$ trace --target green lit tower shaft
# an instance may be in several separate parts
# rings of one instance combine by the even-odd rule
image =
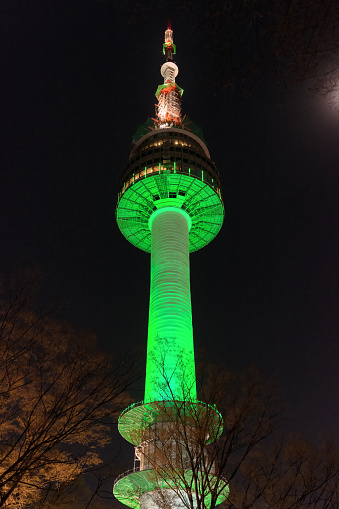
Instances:
[[[207,443],[217,438],[222,429],[219,411],[197,400],[189,269],[189,254],[205,246],[216,236],[223,223],[224,211],[220,188],[220,178],[199,129],[188,118],[184,121],[181,114],[181,98],[183,91],[175,82],[179,67],[172,61],[175,53],[172,31],[169,26],[165,33],[164,53],[166,60],[160,69],[165,82],[157,88],[156,95],[158,100],[156,118],[140,126],[134,139],[128,164],[121,177],[116,216],[118,225],[122,233],[133,245],[151,254],[151,279],[145,393],[144,400],[126,409],[119,418],[119,431],[124,438],[135,445],[136,462],[133,470],[121,475],[114,484],[114,493],[117,499],[131,508],[156,509],[160,506],[155,496],[159,491],[168,493],[171,508],[183,507],[182,499],[174,494],[166,474],[171,456],[171,469],[175,464],[184,469],[185,477],[190,475],[189,457],[194,456],[194,431],[203,428]],[[178,421],[187,429],[189,450],[174,438]],[[218,502],[226,498],[229,489],[225,483]],[[208,495],[204,502],[208,507]]]
[[[189,274],[189,231],[191,224],[190,216],[181,209],[174,207],[163,207],[154,212],[149,220],[152,237],[151,252],[151,282],[147,355],[145,395],[145,402],[157,401],[165,399],[183,400],[188,398],[192,400],[196,400],[195,370],[192,319]]]

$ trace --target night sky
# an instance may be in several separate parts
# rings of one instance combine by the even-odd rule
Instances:
[[[154,114],[155,90],[161,82],[162,46],[168,16],[172,19],[179,71],[177,82],[184,90],[183,111],[203,129],[210,153],[221,174],[226,215],[223,229],[211,244],[191,256],[191,280],[194,332],[197,356],[224,363],[225,368],[242,368],[254,362],[266,376],[279,379],[289,410],[288,429],[309,433],[313,439],[324,430],[338,435],[338,277],[339,113],[322,98],[307,96],[306,86],[293,91],[283,99],[270,73],[248,97],[239,89],[223,92],[213,87],[213,75],[207,76],[207,43],[190,25],[189,20],[173,3],[141,13],[134,22],[129,2],[119,5],[115,0],[67,1],[49,0],[28,2],[3,0],[0,7],[1,28],[1,94],[3,114],[0,216],[1,237],[0,272],[5,275],[18,268],[36,268],[42,275],[41,298],[45,306],[62,305],[59,315],[78,328],[89,328],[97,334],[100,347],[110,352],[124,348],[144,356],[146,347],[149,286],[149,256],[129,244],[119,231],[114,218],[119,176],[128,160],[130,143],[138,125]]]

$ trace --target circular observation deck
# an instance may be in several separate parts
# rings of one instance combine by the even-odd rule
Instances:
[[[200,401],[164,401],[150,402],[146,403],[142,401],[131,405],[124,410],[119,417],[118,426],[120,434],[129,442],[135,445],[140,444],[151,431],[152,428],[160,423],[166,423],[174,425],[178,427],[182,426],[193,429],[199,430],[199,432],[204,438],[206,444],[210,443],[218,439],[223,430],[223,419],[216,407]]]
[[[145,135],[132,147],[129,162],[121,177],[116,216],[119,228],[125,237],[135,246],[147,252],[151,252],[151,232],[149,228],[149,219],[154,211],[163,207],[173,206],[183,210],[189,214],[192,224],[189,234],[189,252],[197,251],[209,243],[217,234],[222,226],[224,215],[224,208],[221,194],[219,174],[214,163],[211,161],[207,147],[199,138],[189,131],[178,128],[167,128],[153,131]]]
[[[227,499],[229,494],[229,485],[225,478],[221,475],[216,475],[211,472],[203,472],[199,469],[195,468],[194,472],[190,469],[176,473],[176,470],[170,468],[167,472],[166,469],[154,470],[128,471],[118,477],[114,482],[113,493],[116,499],[122,503],[133,509],[141,509],[140,499],[144,494],[154,492],[159,494],[159,490],[168,490],[169,494],[163,498],[165,501],[164,506],[171,495],[175,494],[182,490],[184,493],[189,487],[194,495],[194,488],[196,481],[201,490],[204,491],[204,507],[207,509],[211,506],[212,500],[212,496],[210,491],[205,487],[216,487],[218,492],[218,496],[214,505],[218,505]],[[190,505],[180,502],[183,497],[178,497],[178,507],[185,507]],[[155,501],[159,500],[159,495],[156,495]]]

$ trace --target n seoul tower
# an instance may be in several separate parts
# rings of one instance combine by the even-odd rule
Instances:
[[[144,400],[127,408],[119,417],[119,433],[135,447],[134,469],[118,477],[114,485],[114,495],[122,503],[132,508],[155,509],[160,508],[159,494],[165,496],[169,507],[178,508],[185,507],[184,494],[179,489],[173,490],[173,469],[181,472],[185,480],[193,476],[190,462],[195,458],[194,438],[198,430],[204,429],[204,443],[208,443],[218,438],[222,430],[222,418],[215,408],[197,400],[189,271],[189,253],[199,250],[212,241],[222,226],[224,213],[219,174],[198,128],[188,119],[182,118],[181,101],[183,91],[175,82],[179,70],[173,59],[176,49],[173,39],[173,30],[168,26],[163,47],[165,61],[160,70],[165,83],[157,87],[156,117],[138,128],[131,151],[128,164],[121,177],[116,216],[120,232],[136,247],[151,254],[151,277],[145,390]],[[228,489],[226,482],[222,481],[218,504],[227,497]],[[186,445],[175,438],[178,434],[178,426],[185,427]],[[209,493],[205,498],[205,507],[208,507]],[[197,497],[192,488],[191,501]],[[214,476],[212,469],[207,475]]]

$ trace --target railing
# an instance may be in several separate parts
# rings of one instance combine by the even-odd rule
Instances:
[[[217,175],[213,176],[206,170],[197,169],[192,166],[192,168],[183,168],[174,166],[169,168],[163,165],[156,165],[158,166],[146,167],[142,170],[140,170],[136,173],[129,173],[125,181],[120,184],[121,189],[118,194],[118,201],[126,190],[137,181],[156,175],[171,174],[175,174],[186,175],[197,179],[207,184],[216,191],[221,198],[219,178]]]
[[[208,408],[214,411],[219,417],[222,421],[222,417],[216,406],[216,404],[210,404],[198,400],[194,401],[189,400],[185,401],[177,401],[179,402],[169,400],[169,401],[166,400],[162,401],[146,402],[144,400],[137,402],[133,403],[123,410],[119,417],[119,421],[123,416],[123,415],[130,411],[132,409],[136,407],[141,406],[146,404],[150,405],[154,404],[158,405],[164,402],[171,403],[179,404],[182,403],[189,405],[201,405],[206,408]]]
[[[125,473],[120,474],[117,478],[115,478],[113,486],[115,487],[116,485],[121,479],[126,477],[136,472],[144,471],[146,470],[150,471],[154,469],[146,469],[140,470],[140,468],[135,468],[124,472]],[[224,482],[227,486],[228,482],[227,480],[222,474],[218,474],[210,472],[209,471],[208,475],[212,475],[214,477],[218,477],[220,482],[221,481]],[[186,469],[189,470],[191,469]]]
[[[140,468],[137,467],[124,472],[125,473],[120,474],[117,478],[115,478],[113,486],[115,486],[122,478],[127,477],[127,476],[140,471]]]
[[[127,412],[131,410],[131,409],[144,404],[144,403],[143,399],[142,401],[133,403],[123,410],[119,417],[119,421],[123,415]]]

